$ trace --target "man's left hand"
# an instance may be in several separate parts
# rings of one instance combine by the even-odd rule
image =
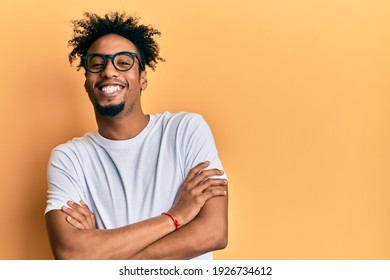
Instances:
[[[70,207],[67,207],[63,206],[61,210],[66,214],[68,215],[66,218],[67,222],[69,223],[77,229],[96,229],[96,224],[94,215],[86,204],[85,204],[81,199],[80,204],[70,201],[66,204]]]

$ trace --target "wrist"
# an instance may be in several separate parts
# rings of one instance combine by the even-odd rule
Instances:
[[[164,212],[160,215],[164,215],[169,217],[173,223],[175,227],[175,230],[178,230],[181,226],[181,225],[178,219],[172,214],[167,212]]]

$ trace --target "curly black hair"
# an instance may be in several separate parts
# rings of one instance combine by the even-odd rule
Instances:
[[[83,14],[85,18],[78,20],[73,20],[73,38],[68,41],[68,46],[73,47],[73,49],[69,54],[69,62],[72,63],[78,56],[80,60],[82,56],[87,54],[87,52],[92,43],[102,36],[110,34],[117,34],[126,38],[132,42],[137,48],[140,54],[142,65],[147,65],[154,71],[158,61],[164,61],[164,59],[159,56],[159,46],[153,38],[154,35],[162,35],[158,30],[149,25],[147,26],[138,23],[139,19],[138,17],[129,16],[125,13],[114,12],[108,13],[102,17],[94,13],[86,12]],[[82,67],[81,61],[78,68]]]

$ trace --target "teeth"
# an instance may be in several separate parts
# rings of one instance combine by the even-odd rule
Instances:
[[[103,92],[108,93],[113,93],[120,90],[121,88],[121,86],[117,85],[106,85],[108,86],[104,86],[102,89]]]

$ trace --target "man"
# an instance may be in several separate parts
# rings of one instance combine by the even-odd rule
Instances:
[[[138,24],[138,20],[125,14],[113,13],[101,17],[91,13],[84,13],[85,18],[74,22],[74,38],[68,42],[73,49],[69,56],[71,63],[77,56],[82,60],[79,66],[85,69],[85,89],[94,108],[98,130],[72,140],[55,148],[52,153],[48,169],[48,201],[45,214],[48,233],[55,259],[212,259],[212,251],[224,248],[227,244],[227,181],[221,165],[210,129],[201,116],[193,113],[166,113],[154,115],[144,114],[141,105],[141,92],[146,89],[148,81],[145,66],[155,69],[157,61],[161,60],[158,46],[152,37],[161,34],[153,27]]]

